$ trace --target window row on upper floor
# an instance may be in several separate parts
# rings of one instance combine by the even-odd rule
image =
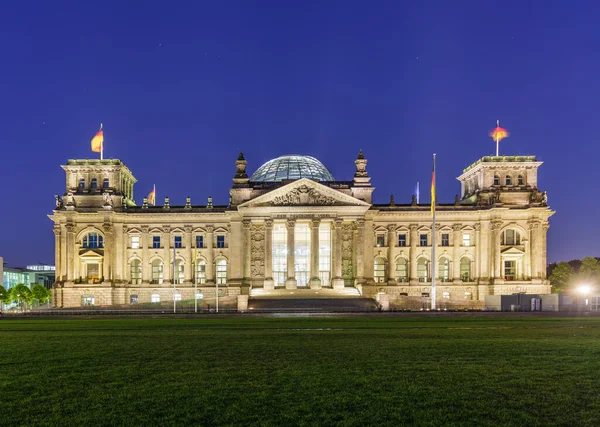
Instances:
[[[417,246],[431,246],[431,239],[429,233],[421,233],[418,237]],[[376,233],[376,247],[386,247],[388,242],[386,242],[387,238],[386,233]],[[472,233],[462,233],[461,246],[473,246]],[[399,233],[396,247],[406,247],[409,245],[406,233]],[[450,233],[441,233],[441,243],[439,240],[437,245],[444,246],[451,246]]]
[[[142,247],[141,236],[139,235],[131,235],[130,238],[130,249],[138,249]],[[213,248],[226,248],[226,241],[224,233],[223,235],[217,235],[215,240],[213,244]],[[198,234],[195,238],[195,243],[193,247],[200,249],[201,248],[206,248],[204,236]],[[151,247],[157,249],[162,247],[162,240],[161,236],[154,235],[152,238]],[[183,236],[173,236],[173,246],[176,248],[183,248]]]
[[[514,185],[521,186],[525,185],[525,180],[523,176],[524,175],[518,175],[515,180],[511,175],[507,175],[504,177],[503,184],[501,184],[501,178],[499,175],[495,175],[494,178],[493,185],[496,186],[504,185],[506,186],[510,186]]]
[[[99,186],[99,182],[97,178],[92,178],[90,181],[89,185],[89,189],[96,189],[100,188]],[[87,188],[86,178],[79,178],[78,189],[83,190]],[[108,189],[110,186],[110,182],[108,178],[104,178],[102,181],[102,189]]]

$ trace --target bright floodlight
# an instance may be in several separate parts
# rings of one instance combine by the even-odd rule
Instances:
[[[577,289],[579,293],[583,294],[584,295],[589,294],[591,290],[591,287],[588,285],[579,285]]]

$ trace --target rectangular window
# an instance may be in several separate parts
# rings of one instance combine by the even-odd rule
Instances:
[[[161,240],[160,236],[153,236],[153,248],[160,248],[161,246]]]
[[[428,244],[428,238],[427,234],[420,234],[420,246],[427,246]]]
[[[154,303],[160,303],[160,295],[158,294],[152,294],[151,297],[151,302]]]
[[[204,261],[200,259],[197,263],[196,268],[196,277],[197,283],[202,284],[206,283],[206,265]]]
[[[176,293],[175,295],[174,293],[174,301],[181,301],[182,297],[180,293]]]
[[[401,247],[406,247],[406,234],[399,234],[398,239],[398,246]]]
[[[133,304],[138,304],[138,295],[136,294],[131,294],[130,297],[130,304],[135,305]]]
[[[468,233],[464,233],[462,237],[463,245],[464,246],[471,246],[471,235]]]
[[[448,234],[445,233],[441,235],[441,246],[449,246],[449,234]]]
[[[324,224],[320,224],[319,229],[319,277],[321,280],[321,286],[326,287],[331,286],[330,280],[331,262],[331,228],[330,224],[326,223]]]
[[[140,245],[140,236],[131,236],[131,248],[134,249],[139,249]]]
[[[174,247],[177,248],[182,248],[182,236],[174,236]]]
[[[307,286],[310,279],[310,253],[311,246],[310,242],[311,234],[310,226],[307,224],[296,224],[294,228],[294,263],[295,277],[297,281],[297,286],[302,287]]]
[[[87,266],[87,275],[88,283],[97,283],[99,279],[99,264],[97,263],[88,263]]]
[[[505,261],[504,264],[504,272],[505,280],[509,281],[510,280],[515,280],[516,278],[516,262],[514,261]]]
[[[385,246],[385,236],[382,234],[378,234],[376,237],[376,245],[377,247],[381,247]]]
[[[204,247],[203,242],[203,236],[196,236],[196,248],[202,248]]]
[[[287,274],[287,230],[285,224],[274,224],[272,234],[272,262],[274,285],[277,286],[284,286]]]
[[[217,238],[217,248],[225,248],[225,236],[223,235],[218,235]]]

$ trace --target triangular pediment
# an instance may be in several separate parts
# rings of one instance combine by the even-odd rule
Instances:
[[[79,255],[82,258],[100,258],[104,255],[102,250],[94,249],[81,249]]]
[[[286,206],[359,206],[370,207],[368,203],[330,188],[319,183],[306,178],[302,178],[241,204],[240,207]]]
[[[500,252],[504,255],[524,255],[524,251],[520,249],[517,247],[510,247]]]

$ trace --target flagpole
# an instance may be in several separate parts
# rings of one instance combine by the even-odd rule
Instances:
[[[173,306],[174,313],[176,313],[176,297],[175,299],[176,291],[176,273],[177,275],[176,268],[176,251],[175,242],[173,247],[174,251],[173,266],[173,287],[174,285],[173,301],[174,305]]]
[[[102,139],[101,146],[100,157],[101,155],[100,159],[103,160],[103,156],[104,142],[103,137]],[[101,122],[100,131],[102,131],[103,125]]]
[[[496,141],[496,155],[498,158],[499,154],[499,139],[497,135],[495,139]],[[497,127],[499,127],[499,120],[497,120]]]
[[[419,204],[420,196],[420,194],[419,181],[417,181],[416,193],[417,201],[417,205]]]
[[[195,313],[197,313],[198,309],[198,304],[197,297],[198,293],[197,289],[198,281],[197,259],[197,247],[195,247],[194,252],[194,259],[195,279],[195,292],[194,296],[195,304]]]
[[[432,207],[432,256],[431,279],[432,284],[431,287],[431,309],[434,310],[436,309],[436,285],[435,281],[436,267],[436,257],[435,253],[436,245],[436,232],[435,211],[436,199],[437,197],[435,193],[436,169],[436,155],[434,152],[433,157],[433,174],[432,185],[434,190],[433,194]]]

